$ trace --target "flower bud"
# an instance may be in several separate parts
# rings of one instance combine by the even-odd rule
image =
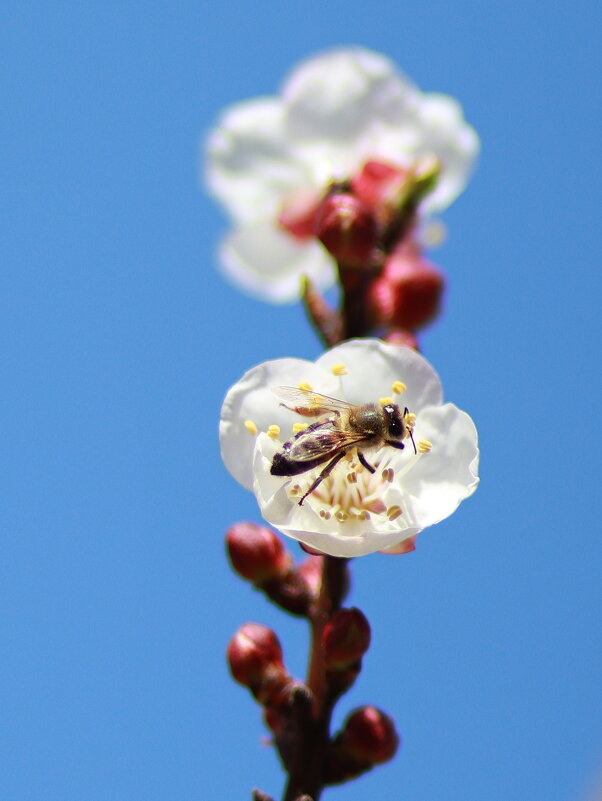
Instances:
[[[396,250],[386,261],[381,274],[370,287],[369,304],[376,324],[412,330],[424,326],[438,314],[444,286],[444,277],[434,266],[421,257],[418,248],[414,245],[406,245]]]
[[[315,234],[315,218],[322,200],[322,193],[315,190],[300,190],[286,198],[278,218],[278,222],[286,231],[297,239],[303,241],[312,238]]]
[[[346,193],[337,193],[326,196],[316,217],[315,226],[316,236],[339,263],[349,267],[358,267],[371,266],[374,261],[379,230],[375,218],[368,207],[358,198]]]
[[[284,576],[290,569],[292,561],[280,539],[275,532],[267,527],[245,522],[239,522],[230,527],[226,535],[226,541],[229,558],[235,571],[244,578],[256,584]]]
[[[256,693],[266,681],[274,675],[284,671],[281,646],[275,633],[267,627],[260,624],[249,622],[240,627],[229,643],[227,650],[227,656],[232,676],[241,684],[248,687]]]
[[[372,706],[366,706],[357,709],[348,716],[342,730],[335,740],[338,752],[347,754],[357,760],[372,765],[379,764],[389,761],[396,753],[399,743],[399,738],[395,730],[393,720],[383,712]]]
[[[322,646],[326,668],[330,670],[343,670],[359,661],[369,647],[371,638],[370,626],[364,614],[357,608],[336,610],[325,627],[322,634]]]
[[[312,597],[317,597],[321,586],[324,556],[313,554],[307,557],[299,566],[297,571],[307,586],[309,593]]]
[[[351,184],[354,195],[360,199],[364,204],[374,212],[378,219],[386,219],[390,214],[397,198],[406,183],[408,171],[384,162],[376,161],[368,161],[352,179]]]

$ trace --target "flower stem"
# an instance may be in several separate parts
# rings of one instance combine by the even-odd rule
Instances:
[[[307,686],[308,694],[298,692],[294,699],[295,735],[295,753],[282,801],[294,801],[303,795],[309,795],[313,801],[318,801],[324,785],[325,763],[329,740],[333,698],[329,691],[321,644],[323,629],[333,612],[339,608],[348,586],[347,559],[325,556],[323,560],[320,591],[309,613],[311,628],[311,648],[308,669]]]

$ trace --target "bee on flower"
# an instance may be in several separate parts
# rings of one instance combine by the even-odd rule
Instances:
[[[318,551],[335,556],[351,557],[373,552],[402,553],[412,549],[417,533],[449,516],[478,485],[478,457],[477,432],[470,417],[451,403],[443,403],[440,380],[431,365],[414,350],[376,340],[365,339],[346,342],[324,353],[315,363],[292,358],[272,360],[252,368],[228,391],[221,411],[220,432],[221,453],[226,467],[243,486],[254,491],[264,519],[281,532]]]

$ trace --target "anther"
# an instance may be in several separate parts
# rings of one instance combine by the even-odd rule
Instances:
[[[394,476],[394,470],[391,468],[385,468],[382,472],[382,479],[390,483],[393,482]]]
[[[394,402],[392,398],[390,397],[384,397],[379,399],[379,404],[384,407],[384,406],[393,404]]]
[[[309,391],[313,391],[313,387],[307,382],[303,381],[298,384],[298,388],[301,390]]]
[[[331,371],[333,375],[338,376],[342,376],[347,375],[347,371],[346,366],[342,363],[337,363],[331,367]]]
[[[256,424],[251,420],[247,420],[243,423],[246,429],[250,434],[254,436],[257,435],[258,431]]]
[[[296,497],[302,494],[302,489],[299,484],[296,484],[291,487],[289,491],[291,496]]]
[[[402,510],[400,506],[395,505],[388,508],[386,512],[388,518],[392,521],[398,518],[402,514]]]
[[[430,452],[433,446],[431,442],[422,438],[418,443],[417,447],[418,453],[426,453]]]
[[[344,522],[348,519],[348,515],[345,511],[341,510],[338,510],[335,514],[335,516],[338,522]]]
[[[415,425],[416,419],[416,414],[409,412],[408,411],[405,415],[404,420],[407,426],[411,428]]]
[[[273,424],[268,427],[267,431],[267,435],[273,439],[278,439],[280,434],[280,428],[277,424]]]
[[[294,423],[292,427],[293,434],[297,434],[304,430],[308,427],[308,424],[304,423]]]
[[[328,510],[321,509],[319,515],[320,513],[320,517],[326,520],[329,520],[331,516],[330,512],[326,511]]]
[[[368,511],[364,510],[361,510],[358,514],[357,516],[358,520],[366,520],[370,519],[370,515]]]
[[[349,483],[356,484],[358,480],[357,475],[355,471],[353,471],[347,474],[347,480]]]
[[[393,393],[396,394],[401,394],[407,390],[407,388],[405,384],[401,381],[400,380],[396,380],[393,384],[391,388]]]

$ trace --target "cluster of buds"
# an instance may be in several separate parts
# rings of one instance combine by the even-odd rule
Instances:
[[[341,730],[332,738],[328,732],[330,715],[337,699],[351,687],[361,669],[362,658],[370,647],[371,629],[365,616],[358,608],[334,608],[322,622],[316,653],[323,679],[322,696],[318,704],[313,687],[293,677],[286,668],[281,645],[275,632],[261,624],[250,622],[241,626],[231,639],[227,649],[227,658],[233,678],[248,689],[263,709],[263,715],[284,766],[288,771],[295,762],[301,740],[316,737],[321,729],[323,738],[321,781],[322,785],[342,783],[393,757],[399,742],[392,721],[383,713],[369,706],[355,710],[347,719]],[[297,567],[275,532],[268,528],[250,523],[237,523],[226,534],[227,551],[235,571],[286,611],[305,617],[313,624],[324,616],[319,604],[325,557],[311,554]],[[348,587],[343,579],[340,589],[330,588],[336,607],[342,600]]]
[[[323,196],[306,195],[295,203],[289,203],[279,218],[280,225],[290,234],[302,240],[315,236],[335,259],[344,296],[351,297],[359,293],[362,301],[361,334],[379,331],[386,337],[406,336],[404,344],[416,344],[414,332],[432,321],[438,315],[445,280],[440,271],[424,258],[416,233],[417,211],[420,202],[436,185],[440,167],[436,160],[428,159],[418,163],[410,170],[379,161],[367,161],[349,181],[333,183]],[[304,303],[314,325],[329,345],[338,337],[356,335],[353,309],[345,308],[345,297],[338,327],[333,321],[338,315],[333,312],[327,313],[325,303],[312,284],[305,285]]]

